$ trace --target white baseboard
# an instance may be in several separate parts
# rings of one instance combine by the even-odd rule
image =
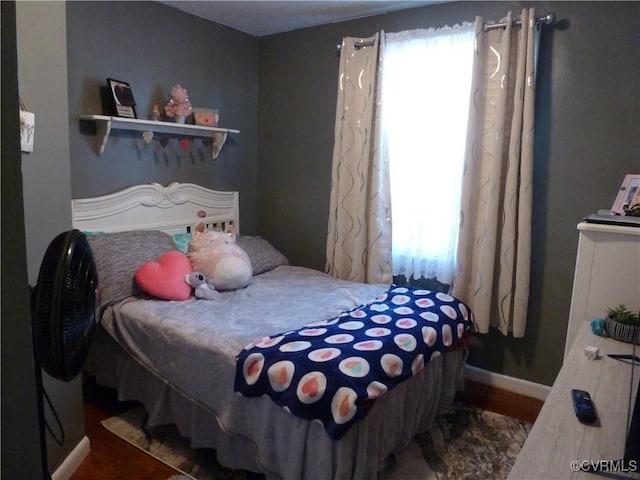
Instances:
[[[522,395],[538,399],[544,401],[550,391],[551,387],[522,379],[493,372],[469,365],[465,365],[465,378],[483,384],[493,386]]]
[[[52,475],[52,480],[69,480],[73,474],[90,452],[90,442],[88,437],[84,436],[63,462]]]

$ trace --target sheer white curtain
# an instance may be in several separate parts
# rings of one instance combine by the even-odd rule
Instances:
[[[477,46],[475,54],[473,102],[471,108],[468,148],[463,180],[462,217],[458,249],[458,262],[459,270],[454,283],[452,293],[470,304],[474,310],[478,329],[482,333],[487,332],[490,326],[496,327],[506,336],[510,331],[514,337],[524,337],[529,297],[532,204],[536,56],[539,28],[536,24],[534,8],[521,12],[522,27],[516,26],[510,12],[505,20],[507,28],[483,31],[483,18],[476,20]]]
[[[506,27],[484,32],[482,17],[473,24],[376,36],[366,41],[373,47],[357,48],[360,39],[344,39],[341,56],[327,249],[327,271],[337,277],[359,281],[390,283],[392,274],[436,279],[453,285],[452,293],[473,307],[479,332],[485,333],[491,325],[516,337],[524,336],[528,306],[531,236],[536,48],[539,31],[533,9],[521,11],[522,27],[516,26],[510,12],[505,20]]]
[[[408,278],[436,278],[441,282],[451,284],[455,271],[460,209],[461,181],[463,171],[471,86],[475,33],[474,24],[466,23],[458,26],[424,30],[414,30],[387,34],[384,52],[382,98],[382,128],[388,144],[392,206],[392,258],[394,275],[403,275]]]
[[[388,174],[385,148],[379,125],[379,57],[384,41],[384,33],[365,39],[348,37],[343,40],[341,51],[335,127],[335,139],[332,168],[326,271],[337,278],[368,283],[391,283],[391,219]]]

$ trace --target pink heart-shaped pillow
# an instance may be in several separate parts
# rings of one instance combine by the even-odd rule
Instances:
[[[143,265],[136,270],[135,275],[135,279],[139,286],[147,293],[156,297],[168,300],[185,300],[189,298],[191,294],[191,286],[185,282],[185,276],[192,273],[192,266],[187,256],[183,253],[179,251],[170,251],[161,256],[158,262],[150,262]]]

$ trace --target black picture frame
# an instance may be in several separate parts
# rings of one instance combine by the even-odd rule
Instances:
[[[135,119],[137,118],[135,107],[136,105],[130,84],[126,82],[111,78],[107,78],[107,83],[111,98],[113,107],[113,113],[118,116]]]

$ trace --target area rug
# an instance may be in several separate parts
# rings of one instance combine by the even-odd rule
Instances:
[[[391,462],[381,474],[381,480],[443,480],[506,479],[509,472],[531,428],[531,424],[509,417],[456,402],[446,415],[438,418],[432,428],[427,432],[416,436],[414,441]],[[101,422],[104,427],[138,448],[173,468],[181,474],[174,479],[183,478],[198,480],[250,480],[260,477],[244,471],[227,469],[217,462],[215,450],[190,448],[188,440],[180,435],[174,426],[145,427],[146,414],[141,406]]]

